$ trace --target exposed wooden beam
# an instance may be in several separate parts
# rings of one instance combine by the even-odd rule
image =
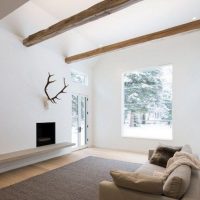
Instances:
[[[63,20],[53,25],[46,29],[33,34],[23,40],[23,44],[28,47],[41,42],[48,39],[58,35],[73,28],[80,26],[87,23],[98,19],[113,13],[119,10],[129,6],[142,0],[105,0],[101,2],[97,4],[96,4],[89,8],[73,16]]]
[[[93,57],[109,52],[121,49],[127,47],[142,43],[162,38],[167,37],[178,34],[190,31],[197,29],[200,29],[200,20],[196,20],[198,21],[195,21],[177,26],[171,28],[145,35],[131,39],[127,40],[117,43],[106,46],[89,51],[65,58],[65,62],[69,64],[70,63]]]

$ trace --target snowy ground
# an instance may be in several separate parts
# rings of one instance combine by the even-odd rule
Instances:
[[[78,142],[79,138],[78,139],[78,134],[80,134],[80,141],[79,141],[81,146],[85,145],[85,136],[84,127],[82,128],[82,132],[80,133],[78,133],[77,128],[72,127],[72,143],[73,143],[77,144],[73,147],[77,147],[78,146]]]
[[[172,128],[170,126],[164,125],[159,125],[153,124],[155,125],[144,125],[140,127],[130,127],[124,126],[123,132],[123,136],[126,137],[146,138],[151,139],[170,140],[172,140]]]

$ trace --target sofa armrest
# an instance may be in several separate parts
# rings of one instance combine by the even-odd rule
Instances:
[[[152,156],[155,150],[151,149],[150,149],[148,153],[148,159],[149,161]]]
[[[147,193],[140,192],[133,190],[125,189],[117,186],[112,182],[106,181],[102,181],[99,186],[99,200],[171,200],[173,199],[160,195],[155,195]]]
[[[198,170],[192,170],[191,180],[190,185],[187,192],[186,193],[183,197],[182,200],[199,200],[200,198],[200,192],[199,188],[200,182],[200,171]]]

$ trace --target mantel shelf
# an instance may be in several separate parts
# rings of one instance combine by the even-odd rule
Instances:
[[[42,154],[40,153],[45,153],[56,150],[68,147],[74,146],[76,144],[72,143],[64,142],[65,143],[60,143],[56,144],[48,145],[35,148],[27,149],[19,151],[4,154],[0,154],[0,164],[5,163],[22,159],[32,156]]]

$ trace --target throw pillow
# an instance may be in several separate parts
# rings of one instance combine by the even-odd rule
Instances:
[[[118,186],[125,188],[134,190],[138,191],[143,192],[154,194],[162,194],[163,192],[163,179],[159,177],[156,177],[143,174],[135,172],[117,171],[111,171],[110,173],[113,179],[114,183]]]
[[[166,167],[167,163],[170,158],[174,155],[176,151],[180,151],[182,147],[178,147],[164,146],[158,146],[156,150],[154,152],[150,160],[150,163],[153,164],[163,167],[167,168]]]

